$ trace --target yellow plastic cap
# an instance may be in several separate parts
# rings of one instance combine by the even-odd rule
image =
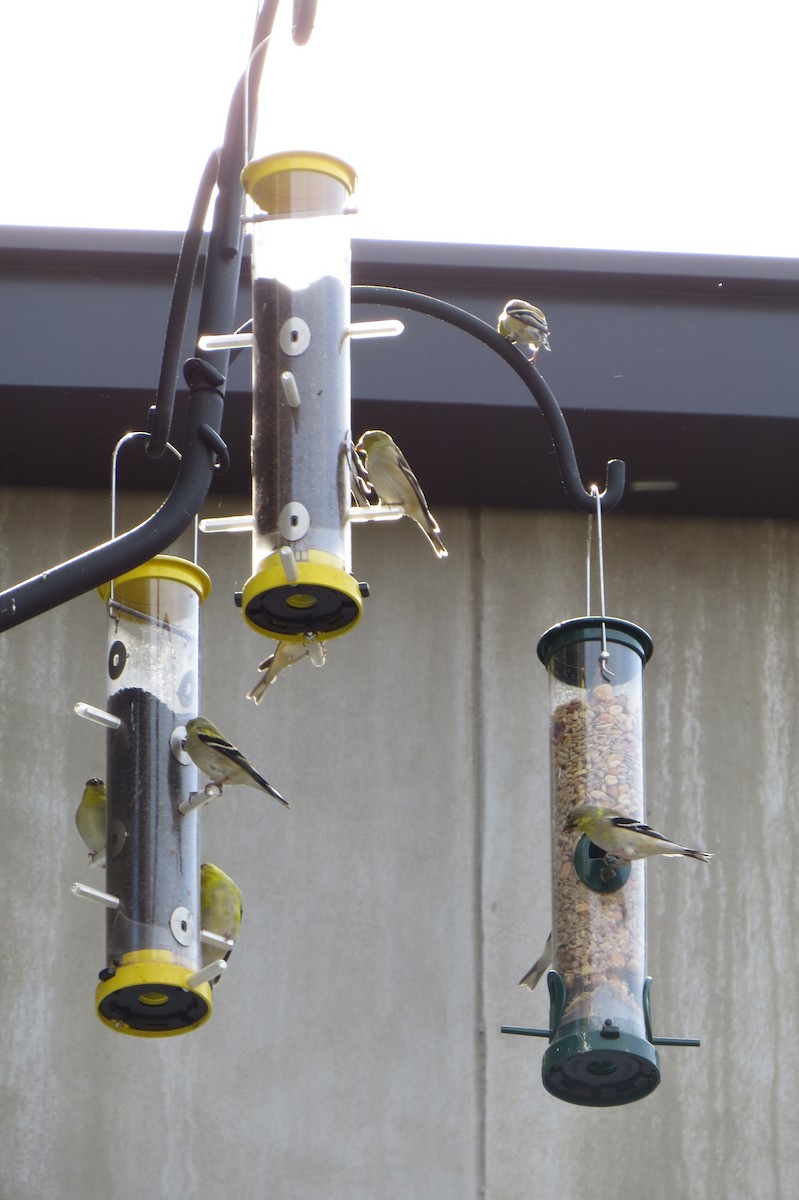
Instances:
[[[311,151],[295,151],[275,154],[251,161],[242,172],[241,181],[245,190],[262,210],[276,216],[307,215],[317,212],[328,213],[343,210],[347,200],[354,192],[356,181],[355,171],[348,163],[335,157]]]
[[[303,641],[307,633],[314,633],[327,640],[348,633],[360,619],[363,609],[363,599],[358,582],[342,568],[337,558],[322,551],[309,551],[307,558],[297,561],[297,582],[290,582],[278,553],[272,554],[261,563],[257,573],[248,580],[243,590],[242,613],[247,624],[259,633],[281,640],[299,642]]]
[[[211,592],[211,580],[207,573],[194,562],[170,555],[159,555],[113,580],[115,593],[124,592],[125,602],[142,611],[148,611],[152,604],[148,596],[149,584],[158,581],[166,581],[182,584],[194,590],[202,604]],[[98,587],[98,592],[104,601],[108,600],[111,590],[111,581]]]

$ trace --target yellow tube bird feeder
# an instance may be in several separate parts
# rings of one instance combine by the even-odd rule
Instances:
[[[202,971],[199,877],[199,814],[195,811],[182,816],[177,808],[183,796],[198,787],[196,768],[181,749],[181,730],[197,711],[199,652],[199,607],[210,591],[210,579],[195,563],[162,554],[99,589],[108,612],[107,713],[120,723],[107,731],[107,815],[106,870],[107,904],[106,961],[95,996],[99,1020],[116,1031],[140,1037],[164,1037],[191,1031],[212,1014],[212,986],[198,977]]]
[[[313,151],[275,154],[248,163],[241,182],[259,210],[252,216],[253,362],[252,501],[253,509],[252,576],[243,588],[242,609],[246,621],[256,631],[284,642],[336,637],[349,631],[363,614],[363,591],[351,573],[349,448],[350,442],[350,241],[344,220],[355,185],[355,172],[342,160]]]

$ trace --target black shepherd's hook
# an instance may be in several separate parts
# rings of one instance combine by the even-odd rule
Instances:
[[[232,329],[239,283],[243,231],[240,219],[244,195],[239,176],[252,149],[253,116],[257,111],[257,96],[266,54],[280,0],[265,0],[257,15],[252,38],[250,61],[237,83],[230,102],[223,145],[210,154],[200,180],[190,219],[181,247],[174,280],[159,379],[154,402],[148,414],[149,438],[145,448],[149,456],[157,459],[164,454],[170,434],[184,338],[191,300],[200,259],[205,221],[216,188],[219,192],[207,253],[199,323],[199,329]],[[293,0],[292,35],[295,44],[304,45],[312,34],[316,11],[316,0]],[[228,367],[227,355],[214,352],[213,365],[226,375]]]
[[[164,453],[170,432],[184,331],[203,238],[203,226],[214,190],[218,191],[206,254],[198,328],[212,330],[234,328],[241,270],[243,190],[239,179],[246,153],[243,135],[247,113],[255,110],[260,74],[279,0],[265,0],[256,19],[250,65],[237,84],[229,108],[223,145],[211,154],[205,166],[177,269],[156,404],[150,411],[147,450],[155,459]],[[0,632],[5,631],[127,572],[171,545],[198,513],[216,473],[225,469],[229,454],[220,433],[224,407],[227,361],[224,354],[216,355],[212,364],[200,352],[184,364],[183,370],[189,392],[181,460],[172,490],[156,512],[139,526],[0,593]],[[300,45],[310,37],[316,6],[315,0],[294,0],[293,38]]]
[[[570,434],[563,414],[551,390],[541,374],[516,346],[485,321],[466,311],[445,301],[419,293],[383,286],[357,285],[352,288],[352,302],[385,305],[417,311],[448,322],[477,338],[505,359],[525,384],[544,415],[555,449],[565,490],[572,503],[579,509],[592,513],[596,511],[596,495],[587,490],[582,483]],[[613,459],[608,462],[605,489],[600,495],[602,509],[608,511],[616,507],[622,498],[625,484],[625,465],[622,460]]]

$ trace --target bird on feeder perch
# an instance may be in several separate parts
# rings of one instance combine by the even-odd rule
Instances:
[[[365,457],[368,477],[382,503],[401,506],[407,516],[417,523],[430,542],[439,558],[447,557],[448,553],[440,537],[440,528],[430,510],[420,485],[401,450],[386,432],[379,430],[369,430],[362,435],[355,450],[362,451]]]

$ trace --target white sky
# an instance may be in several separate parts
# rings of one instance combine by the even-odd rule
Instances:
[[[625,0],[318,0],[317,26],[307,47],[295,48],[289,34],[292,0],[283,0],[264,72],[259,130],[264,149],[314,148],[347,157],[358,170],[358,236],[457,242],[799,256],[799,165],[796,130],[799,7],[785,0],[747,4],[718,0],[674,0],[659,4]],[[144,0],[128,5],[101,0],[15,0],[4,16],[4,50],[0,86],[4,150],[0,219],[4,224],[183,230],[205,159],[222,138],[230,93],[246,63],[256,6],[254,0]]]

